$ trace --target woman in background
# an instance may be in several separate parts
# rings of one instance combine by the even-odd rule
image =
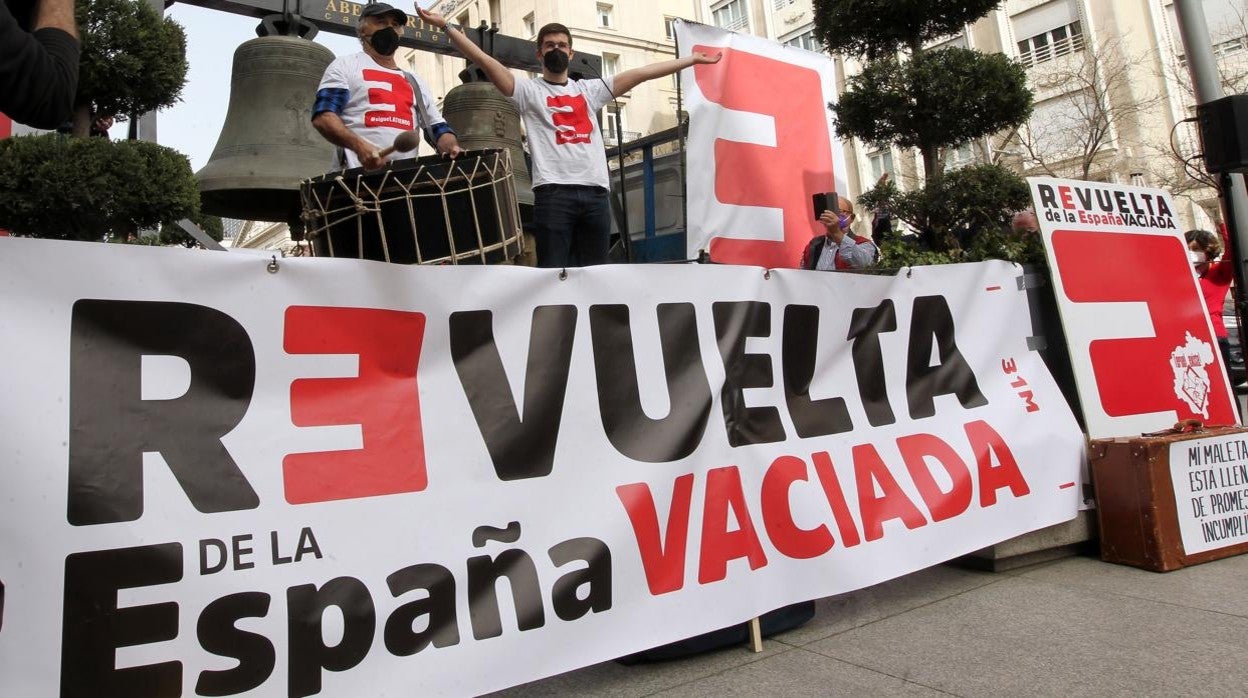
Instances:
[[[1221,258],[1225,247],[1224,238],[1206,230],[1189,230],[1184,235],[1189,247],[1189,256],[1199,280],[1200,289],[1209,315],[1220,350],[1225,370],[1229,377],[1231,364],[1228,332],[1222,319],[1222,310],[1233,279],[1233,268],[1229,259]]]

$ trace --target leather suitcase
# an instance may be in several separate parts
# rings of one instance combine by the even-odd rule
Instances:
[[[1137,437],[1093,440],[1089,448],[1090,467],[1095,488],[1102,560],[1163,572],[1248,552],[1248,429],[1241,427],[1212,427],[1204,429],[1189,424],[1161,433]],[[1176,450],[1187,460],[1173,470],[1171,462],[1172,445],[1207,439]],[[1187,477],[1174,483],[1175,472]],[[1180,527],[1187,526],[1187,539]]]

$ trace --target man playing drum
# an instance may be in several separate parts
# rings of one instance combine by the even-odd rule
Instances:
[[[320,83],[313,111],[312,123],[319,133],[338,148],[332,170],[363,166],[367,169],[380,169],[388,160],[380,154],[402,132],[418,128],[439,153],[454,158],[461,152],[457,137],[440,113],[426,83],[419,78],[398,68],[393,56],[399,45],[398,29],[407,23],[407,14],[385,3],[377,2],[363,6],[357,32],[363,48],[362,52],[337,58],[327,67]]]

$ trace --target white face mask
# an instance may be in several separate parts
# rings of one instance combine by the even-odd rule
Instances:
[[[1201,264],[1207,262],[1207,256],[1205,252],[1201,251],[1189,250],[1188,254],[1190,262],[1194,265]]]

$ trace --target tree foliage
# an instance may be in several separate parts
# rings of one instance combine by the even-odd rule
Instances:
[[[113,142],[103,138],[67,138],[58,134],[38,136],[14,137],[0,141],[0,226],[20,235],[46,238],[95,241],[127,238],[144,229],[185,218],[199,218],[199,192],[187,157],[169,148],[142,141]]]
[[[880,59],[904,49],[914,50],[923,44],[955,33],[1001,4],[999,0],[815,0],[815,35],[833,53]]]
[[[1021,65],[1001,54],[984,54],[964,48],[948,48],[936,51],[925,51],[904,62],[894,56],[869,63],[861,73],[850,78],[846,92],[834,109],[838,134],[877,144],[890,144],[927,151],[957,145],[1023,122],[1031,113],[1032,97],[1026,86],[1026,73]]]
[[[921,189],[902,193],[890,180],[860,195],[858,203],[866,208],[888,210],[897,218],[924,232],[916,241],[887,244],[884,250],[888,264],[897,266],[955,261],[977,261],[983,259],[1005,259],[1025,263],[1038,263],[1044,260],[1037,235],[1024,240],[1010,233],[1010,222],[1014,213],[1027,207],[1031,201],[1027,183],[1017,173],[998,165],[975,165],[956,170]]]
[[[77,122],[82,118],[89,119],[91,113],[124,117],[168,107],[178,101],[187,75],[186,40],[182,27],[170,18],[161,18],[145,0],[79,0],[76,10],[82,45],[77,103],[81,116],[75,120],[76,133],[86,134],[85,125]]]
[[[1030,117],[1033,99],[1023,66],[1001,54],[988,54],[957,47],[932,48],[931,43],[960,32],[998,6],[1000,0],[814,0],[816,36],[833,52],[860,56],[867,62],[860,73],[851,77],[838,103],[832,106],[839,135],[875,144],[918,149],[926,181],[922,190],[901,194],[891,182],[867,193],[861,198],[888,207],[922,234],[925,247],[938,253],[953,250],[959,255],[973,244],[973,236],[1026,205],[1026,188],[1015,175],[1011,181],[1000,168],[964,170],[945,177],[942,151],[1020,125]],[[1012,197],[1021,190],[1022,200]]]

